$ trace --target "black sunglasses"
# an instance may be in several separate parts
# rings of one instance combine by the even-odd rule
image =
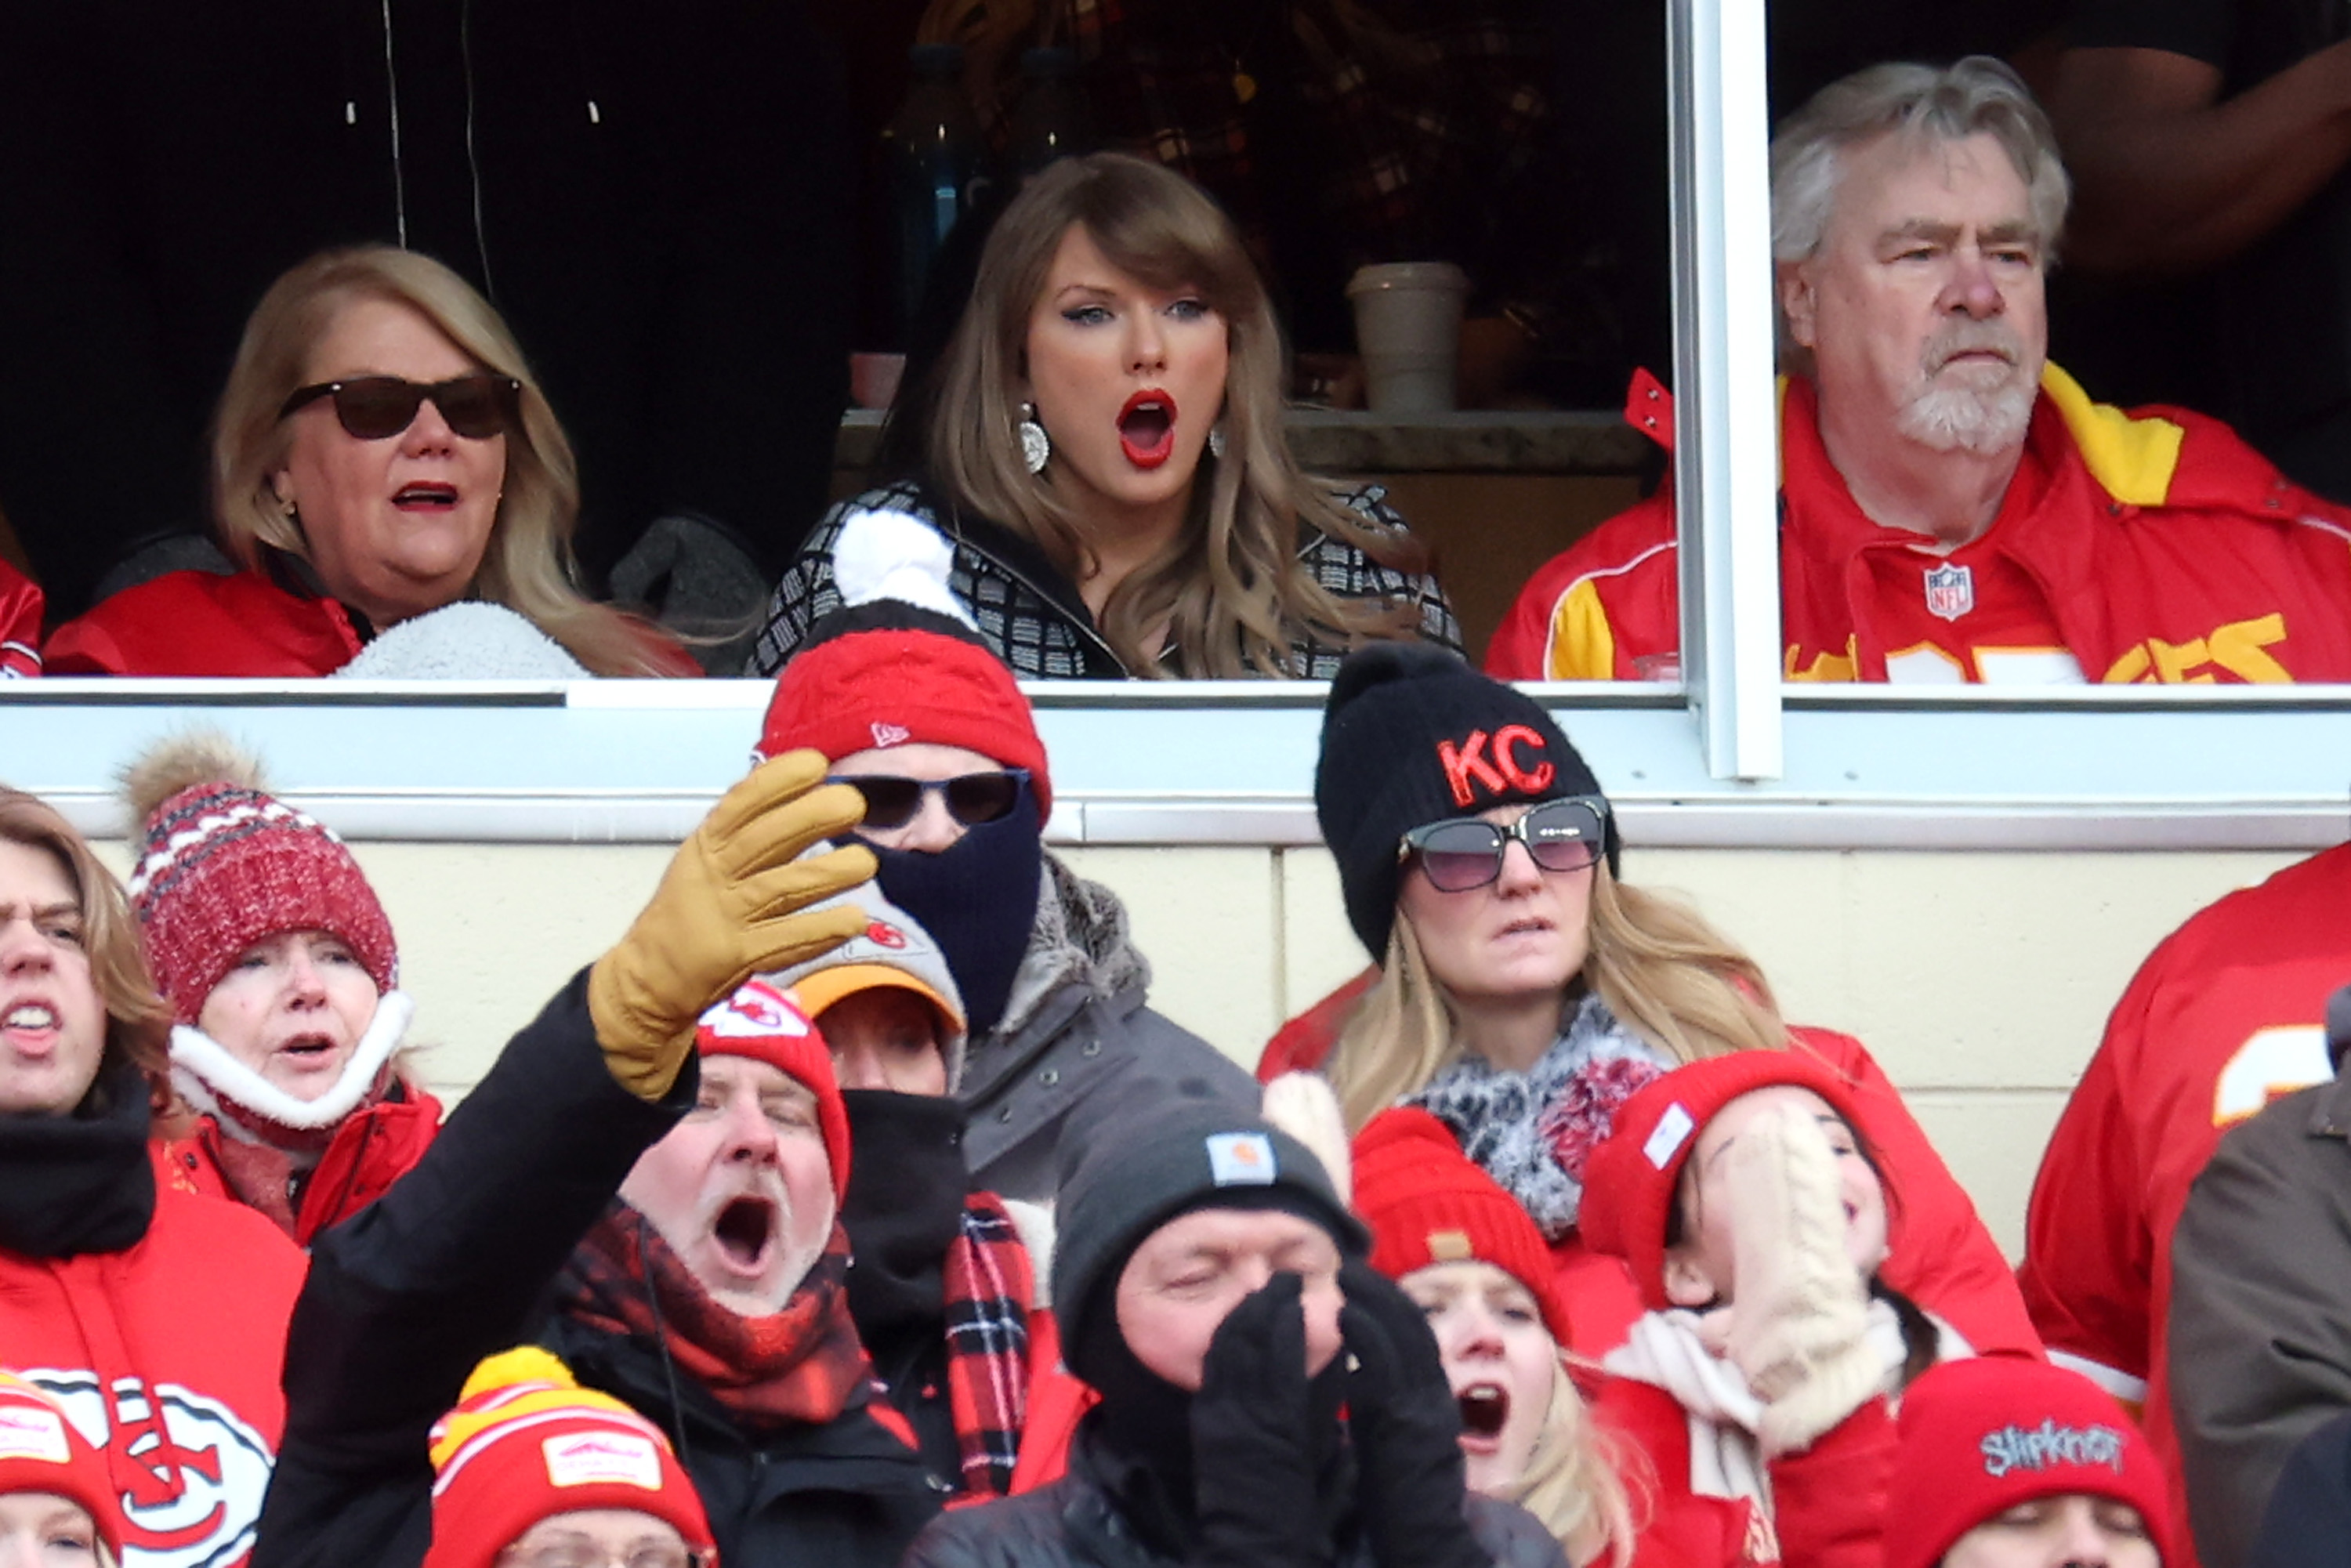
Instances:
[[[1604,849],[1608,809],[1604,799],[1589,795],[1541,802],[1507,828],[1476,818],[1448,819],[1419,827],[1405,834],[1398,852],[1399,862],[1416,857],[1431,885],[1442,892],[1469,891],[1498,881],[1509,844],[1514,839],[1525,845],[1537,866],[1546,872],[1567,873],[1592,866]]]
[[[488,439],[504,432],[519,418],[521,382],[514,377],[479,372],[427,384],[391,376],[374,376],[307,385],[294,392],[280,407],[281,421],[319,398],[331,398],[340,424],[353,438],[371,442],[398,436],[411,426],[423,400],[432,400],[454,433],[474,440]]]
[[[1013,768],[993,772],[971,773],[942,780],[925,780],[896,776],[835,776],[827,781],[852,785],[862,794],[867,804],[862,827],[885,830],[900,828],[912,821],[922,808],[925,797],[934,792],[943,793],[949,814],[960,824],[968,827],[1002,820],[1014,810],[1030,776],[1026,768]]]

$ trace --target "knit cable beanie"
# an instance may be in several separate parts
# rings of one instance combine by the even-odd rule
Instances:
[[[580,1387],[561,1362],[543,1350],[526,1346],[482,1361],[465,1385],[459,1403],[432,1430],[429,1453],[434,1471],[432,1539],[423,1568],[490,1568],[532,1525],[557,1514],[602,1509],[640,1511],[672,1524],[694,1550],[708,1553],[716,1548],[701,1500],[664,1432],[610,1395]]]
[[[1051,812],[1051,789],[1046,753],[1029,707],[1011,672],[987,644],[945,585],[953,546],[930,525],[900,512],[860,512],[845,519],[835,546],[833,575],[847,608],[823,622],[778,676],[756,755],[760,760],[807,746],[832,759],[915,742],[961,747],[1031,775],[1040,821]]]
[[[1349,922],[1375,961],[1384,958],[1395,916],[1400,877],[1399,849],[1405,833],[1426,823],[1479,814],[1495,806],[1604,794],[1590,768],[1541,705],[1508,685],[1487,678],[1450,652],[1418,643],[1377,642],[1349,655],[1331,683],[1314,785],[1318,823],[1338,866]],[[1613,812],[1607,821],[1605,850],[1612,875],[1616,872],[1622,842]]]
[[[2169,1515],[2166,1474],[2148,1443],[2113,1396],[2079,1375],[2039,1361],[1986,1357],[1939,1364],[1910,1385],[1902,1398],[1896,1454],[1884,1517],[1884,1568],[1933,1568],[1965,1533],[2021,1503],[2075,1493],[2115,1500],[2138,1511],[2163,1563],[2180,1563],[2185,1542],[2178,1537]]]

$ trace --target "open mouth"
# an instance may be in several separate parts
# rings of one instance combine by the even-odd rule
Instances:
[[[1530,917],[1514,921],[1504,926],[1498,935],[1504,938],[1520,936],[1539,935],[1550,932],[1552,928],[1552,923],[1544,919]]]
[[[1122,450],[1132,465],[1147,469],[1162,465],[1172,454],[1177,410],[1174,399],[1163,391],[1148,390],[1132,395],[1118,416]]]
[[[337,1048],[337,1042],[326,1035],[304,1035],[285,1041],[278,1048],[280,1053],[304,1065],[315,1065],[331,1057]]]
[[[730,1201],[720,1210],[713,1228],[714,1239],[725,1261],[748,1278],[761,1272],[773,1250],[778,1210],[771,1201],[748,1195]]]
[[[1464,1437],[1482,1442],[1492,1442],[1499,1439],[1507,1422],[1510,1411],[1509,1391],[1498,1384],[1477,1383],[1461,1389],[1457,1396]]]
[[[455,486],[442,484],[414,483],[402,487],[392,497],[392,504],[399,509],[415,511],[436,511],[453,509],[459,499]]]

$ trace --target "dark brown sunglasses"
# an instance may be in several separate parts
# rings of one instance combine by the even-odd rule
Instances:
[[[428,384],[386,375],[311,384],[296,390],[280,407],[281,421],[319,398],[331,398],[339,423],[354,439],[374,441],[398,436],[411,426],[423,402],[431,400],[455,434],[480,441],[500,434],[518,419],[522,384],[518,379],[483,371]]]

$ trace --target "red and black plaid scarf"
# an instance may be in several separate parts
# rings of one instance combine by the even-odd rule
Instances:
[[[1008,1494],[1026,1416],[1029,1373],[1028,1313],[1034,1296],[1034,1267],[1012,1220],[994,1194],[975,1190],[967,1196],[957,1235],[947,1247],[943,1268],[949,1405],[959,1447],[963,1487],[957,1500],[977,1501]]]
[[[823,1251],[778,1313],[745,1318],[714,1301],[648,1220],[628,1205],[616,1200],[577,1248],[557,1284],[560,1309],[568,1317],[601,1331],[664,1342],[676,1364],[704,1386],[742,1424],[755,1428],[830,1421],[864,1399],[873,1376],[849,1312],[843,1283],[850,1256],[847,1234],[836,1221]]]

